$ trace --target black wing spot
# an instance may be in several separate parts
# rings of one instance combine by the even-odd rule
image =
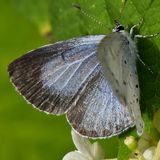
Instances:
[[[126,85],[126,81],[123,81],[123,84]]]
[[[136,97],[135,93],[133,96]]]
[[[139,102],[139,99],[137,97],[136,101]]]
[[[116,93],[120,92],[118,91],[120,90],[116,89]]]
[[[116,80],[117,85],[119,85],[119,83],[117,79]]]

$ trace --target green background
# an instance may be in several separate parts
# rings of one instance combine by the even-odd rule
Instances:
[[[56,117],[47,115],[32,108],[31,105],[27,104],[21,96],[16,92],[14,88],[9,81],[7,70],[7,65],[14,59],[30,50],[42,45],[47,44],[48,40],[40,35],[39,31],[35,23],[26,17],[18,11],[14,4],[7,1],[1,1],[0,6],[0,21],[0,63],[1,67],[0,72],[0,134],[0,159],[3,160],[51,160],[56,159],[54,160],[62,159],[63,155],[72,149],[73,147],[70,134],[70,128],[67,123],[64,117]]]
[[[81,0],[77,1],[67,0],[0,0],[0,160],[52,160],[60,160],[64,155],[70,151],[75,150],[70,133],[71,128],[68,124],[64,116],[57,117],[40,112],[29,105],[24,100],[15,90],[9,81],[9,78],[7,72],[7,66],[12,60],[33,49],[51,42],[89,34],[105,34],[110,33],[113,26],[113,20],[119,18],[122,1],[120,0],[97,0],[93,1],[89,0]],[[143,60],[152,70],[154,74],[151,74],[142,64],[138,63],[138,68],[140,80],[141,94],[141,106],[146,126],[145,130],[150,133],[152,133],[152,120],[154,112],[160,107],[160,54],[159,50],[160,46],[160,38],[154,38],[156,39],[140,41],[139,46],[140,55]],[[121,23],[125,25],[125,26],[135,24],[143,17],[144,19],[144,24],[139,31],[142,34],[156,33],[160,31],[160,0],[128,0],[120,18]],[[119,139],[120,144],[119,151],[118,148],[118,138],[116,137],[106,140],[100,140],[100,142],[104,147],[107,157],[117,157],[118,154],[119,159],[124,159],[124,150],[127,156],[128,153],[127,149],[123,144],[123,134]],[[90,15],[92,15],[97,20],[104,24],[100,25],[86,16],[81,14],[79,11],[72,7],[73,2],[79,2],[84,10]],[[135,134],[134,129],[130,129],[129,134]]]

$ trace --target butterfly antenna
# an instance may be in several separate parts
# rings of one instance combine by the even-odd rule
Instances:
[[[99,21],[94,17],[90,15],[84,10],[81,8],[80,4],[74,3],[73,2],[72,6],[79,10],[80,12],[81,10],[81,13],[90,19],[94,22],[100,25],[101,26],[106,28],[106,27],[103,23]]]
[[[153,72],[150,67],[146,65],[140,57],[138,53],[137,56],[138,59],[147,69],[149,71],[153,74]]]

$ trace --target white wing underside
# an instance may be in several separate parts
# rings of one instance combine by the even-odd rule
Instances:
[[[141,116],[140,105],[139,106],[140,94],[139,85],[137,72],[136,63],[137,50],[136,45],[133,40],[132,41],[128,34],[124,32],[125,33],[112,33],[112,34],[105,37],[101,42],[97,53],[100,61],[103,67],[104,74],[107,82],[109,82],[113,92],[122,104],[128,108],[131,116],[133,116],[135,120],[138,133],[139,134],[141,135],[143,131],[143,121]]]

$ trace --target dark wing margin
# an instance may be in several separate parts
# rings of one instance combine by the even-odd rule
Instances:
[[[89,36],[78,38],[72,39],[41,47],[26,54],[12,62],[8,67],[8,70],[11,81],[13,83],[17,90],[25,99],[35,107],[40,110],[44,111],[48,113],[59,115],[64,113],[68,110],[79,94],[90,80],[91,75],[98,63],[96,56],[97,47],[102,38],[104,38],[104,35],[100,35],[98,36]]]

